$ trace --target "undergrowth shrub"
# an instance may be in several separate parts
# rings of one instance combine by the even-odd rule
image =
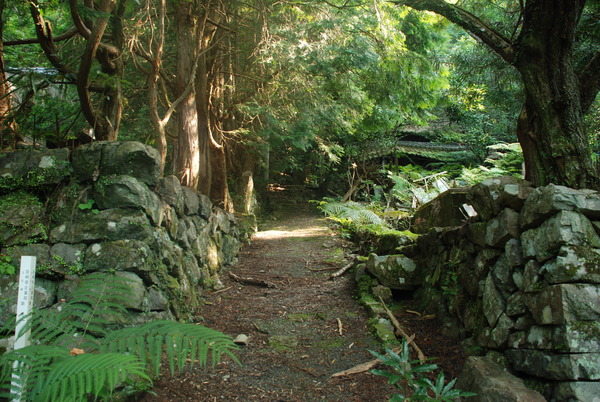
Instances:
[[[469,392],[465,392],[454,388],[456,379],[446,382],[444,373],[441,370],[434,382],[425,375],[438,369],[437,364],[426,363],[422,363],[418,360],[411,360],[407,342],[404,337],[399,354],[389,349],[385,349],[386,354],[381,354],[371,351],[371,353],[383,363],[389,370],[374,369],[369,372],[385,377],[390,384],[401,390],[407,387],[411,390],[411,395],[396,394],[389,400],[393,402],[402,402],[407,400],[414,401],[422,400],[429,401],[433,400],[450,402],[462,397],[473,396],[476,394]]]
[[[15,399],[20,392],[22,401],[63,401],[108,398],[113,394],[116,388],[145,389],[151,386],[153,378],[158,376],[164,356],[168,362],[171,374],[182,371],[188,362],[190,366],[197,364],[202,367],[219,362],[225,354],[238,361],[232,352],[238,348],[229,337],[216,330],[197,325],[164,320],[150,322],[141,326],[111,330],[115,323],[126,322],[127,309],[124,302],[131,297],[131,291],[127,284],[127,279],[110,273],[96,273],[86,276],[67,302],[55,310],[33,310],[23,331],[30,331],[32,345],[3,354],[0,359],[0,397]],[[2,328],[2,332],[15,331],[16,319]]]

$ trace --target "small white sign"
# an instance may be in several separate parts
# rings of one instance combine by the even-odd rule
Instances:
[[[16,316],[17,320],[14,349],[19,349],[29,345],[29,339],[30,331],[21,334],[22,328],[26,326],[27,320],[22,318],[27,316],[31,313],[33,306],[35,283],[35,278],[36,256],[23,256],[21,259]]]
[[[19,285],[17,303],[17,309],[16,313],[17,323],[15,333],[15,338],[14,349],[20,349],[30,344],[30,329],[23,333],[23,328],[28,326],[29,316],[33,307],[35,284],[35,280],[36,256],[22,256],[21,261],[19,279]],[[21,401],[22,397],[22,393],[20,385],[21,382],[17,375],[13,373],[13,379],[11,388],[15,396],[11,399],[14,401]],[[15,371],[18,367],[19,363],[15,361],[13,367]]]

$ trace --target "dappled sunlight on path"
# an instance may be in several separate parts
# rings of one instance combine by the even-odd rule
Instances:
[[[285,238],[317,237],[326,236],[330,233],[327,228],[322,226],[313,226],[311,227],[306,227],[290,230],[273,230],[259,231],[254,235],[254,239],[271,240]]]

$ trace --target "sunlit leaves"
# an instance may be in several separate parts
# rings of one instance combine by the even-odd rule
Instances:
[[[378,0],[365,3],[361,6],[331,7],[316,1],[299,3],[276,3],[271,9],[268,36],[257,53],[260,66],[273,73],[274,79],[268,82],[264,92],[253,100],[253,106],[243,105],[240,110],[266,113],[261,118],[261,131],[268,132],[272,150],[277,150],[287,168],[294,152],[315,148],[324,156],[321,163],[325,165],[338,160],[326,147],[335,146],[345,150],[350,143],[359,143],[365,138],[377,136],[409,121],[423,122],[447,85],[447,76],[444,65],[437,58],[432,50],[439,37],[439,29],[431,27],[441,19],[430,14],[419,14]],[[407,35],[402,28],[408,14],[410,31]],[[407,47],[407,37],[412,39],[412,50]]]

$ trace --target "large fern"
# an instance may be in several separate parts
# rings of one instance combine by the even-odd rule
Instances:
[[[222,355],[225,354],[237,361],[231,350],[237,348],[230,338],[218,331],[194,324],[185,324],[171,321],[161,320],[151,322],[139,327],[127,328],[111,332],[103,339],[99,350],[105,352],[126,353],[135,355],[146,364],[151,364],[155,375],[159,373],[162,352],[166,353],[172,375],[176,370],[181,371],[187,362],[192,366],[196,363],[203,367],[207,366],[210,358],[210,363],[214,365],[221,360]]]
[[[170,321],[154,321],[141,326],[109,331],[110,325],[122,321],[126,310],[124,303],[131,295],[126,279],[109,273],[97,273],[86,277],[64,305],[54,311],[36,311],[31,314],[28,326],[23,330],[31,330],[31,338],[36,344],[7,353],[0,357],[0,389],[7,389],[10,393],[0,393],[0,397],[14,398],[19,389],[23,400],[60,401],[85,400],[89,396],[99,397],[109,395],[116,386],[134,378],[138,381],[151,383],[151,378],[159,374],[163,353],[166,355],[171,373],[183,370],[189,360],[191,366],[197,362],[203,368],[210,361],[214,366],[225,354],[237,361],[232,352],[238,348],[229,337],[217,331],[201,326]]]
[[[72,401],[85,400],[89,394],[96,397],[110,395],[116,386],[135,376],[140,380],[151,381],[145,370],[143,363],[134,355],[109,353],[72,355],[63,347],[40,345],[31,345],[22,349],[9,352],[0,359],[0,366],[3,375],[1,379],[3,386],[8,388],[8,383],[12,380],[13,384],[10,390],[12,394],[0,394],[1,397],[13,398],[20,392],[24,400],[41,401]]]
[[[339,220],[348,220],[354,223],[361,224],[382,224],[383,220],[374,212],[362,204],[350,201],[345,202],[323,202],[319,207],[325,214],[331,218]]]

